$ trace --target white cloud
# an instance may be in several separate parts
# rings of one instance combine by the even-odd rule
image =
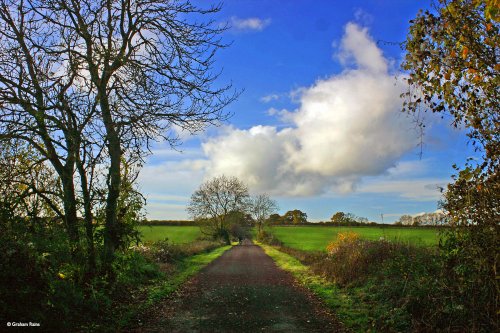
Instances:
[[[336,55],[342,64],[347,65],[353,63],[357,65],[360,70],[364,70],[376,74],[376,73],[387,74],[388,68],[388,60],[383,56],[382,51],[370,37],[367,28],[362,28],[356,24],[351,22],[346,25],[345,30],[345,35],[341,42],[339,51]]]
[[[265,28],[270,25],[271,21],[271,19],[262,19],[254,17],[250,18],[244,18],[246,19],[235,17],[231,17],[230,22],[231,27],[236,30],[241,31],[261,31]]]
[[[264,96],[259,100],[264,103],[268,103],[272,101],[280,99],[280,95],[276,94],[271,94]]]
[[[338,56],[344,66],[343,72],[326,79],[319,80],[311,87],[298,89],[295,94],[300,105],[295,111],[281,111],[280,115],[286,114],[286,118],[290,123],[289,127],[281,129],[269,126],[256,126],[248,130],[226,128],[219,136],[211,138],[203,144],[203,149],[209,160],[207,177],[222,174],[235,175],[247,182],[253,190],[264,191],[277,195],[311,195],[333,190],[339,192],[351,192],[362,177],[382,174],[395,165],[402,155],[415,147],[416,139],[411,131],[412,123],[400,112],[401,106],[400,94],[404,89],[401,80],[394,80],[394,74],[389,72],[388,62],[369,35],[367,29],[349,22],[345,28],[345,34],[340,44]]]
[[[426,178],[424,179],[399,179],[393,180],[383,179],[373,182],[365,184],[361,184],[357,190],[360,193],[371,193],[396,195],[402,198],[414,201],[424,202],[428,201],[430,202],[442,199],[442,194],[439,189],[447,184],[447,179],[431,178]]]

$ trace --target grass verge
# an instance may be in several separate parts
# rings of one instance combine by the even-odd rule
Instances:
[[[258,243],[264,250],[276,263],[281,268],[291,273],[295,277],[297,281],[310,290],[321,299],[328,307],[334,311],[341,322],[342,322],[350,329],[357,332],[370,332],[375,330],[371,326],[372,320],[370,314],[371,305],[361,302],[356,294],[346,292],[340,288],[334,283],[312,273],[309,268],[300,262],[299,260],[268,245]]]

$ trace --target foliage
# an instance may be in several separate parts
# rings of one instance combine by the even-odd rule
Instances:
[[[421,107],[428,108],[433,112],[450,113],[456,126],[464,125],[468,129],[468,134],[485,154],[486,167],[493,168],[498,167],[499,145],[499,135],[498,126],[500,122],[498,110],[500,96],[498,91],[500,66],[499,61],[500,30],[499,15],[491,15],[491,9],[496,8],[498,13],[498,5],[491,1],[463,0],[446,1],[439,0],[434,13],[427,11],[420,14],[412,21],[407,41],[405,45],[407,53],[403,67],[410,72],[408,82],[413,89],[406,93],[406,110],[417,113]]]
[[[160,263],[174,263],[183,259],[200,253],[212,251],[216,248],[221,247],[222,243],[205,240],[200,240],[193,242],[180,244],[172,243],[168,238],[162,239],[164,240],[154,242],[148,245],[141,245],[135,246],[131,249],[140,253],[153,262]]]
[[[52,170],[44,161],[40,161],[40,154],[34,149],[24,143],[13,140],[0,141],[0,203],[4,208],[4,212],[10,211],[10,213],[30,218],[33,222],[40,218],[52,218],[56,216],[57,212],[60,208],[60,189],[58,185],[57,180]]]
[[[267,225],[281,225],[300,224],[304,224],[308,223],[307,218],[307,214],[297,209],[295,209],[286,212],[283,216],[275,213],[270,215],[266,220]]]
[[[92,292],[93,288],[97,287],[97,280],[87,281],[86,285],[82,283],[85,277],[84,270],[81,265],[76,264],[69,254],[70,242],[61,224],[32,232],[24,221],[20,220],[16,223],[9,224],[3,219],[0,234],[0,247],[3,254],[0,259],[3,268],[0,272],[0,312],[6,321],[15,318],[20,321],[36,321],[41,323],[46,330],[53,331],[63,331],[79,325],[86,319],[85,314],[97,317],[106,307],[109,297],[105,290]],[[57,321],[49,320],[55,316],[63,320]]]
[[[300,224],[307,223],[307,214],[297,209],[294,210],[286,212],[283,217],[283,222],[286,224]]]
[[[15,318],[20,321],[40,321],[43,317],[43,313],[45,309],[44,301],[49,288],[48,282],[44,276],[44,268],[42,263],[31,246],[26,246],[22,239],[11,237],[6,237],[5,230],[0,231],[0,250],[2,254],[0,257],[0,265],[2,269],[0,272],[0,305],[0,319],[5,322],[11,318]]]
[[[223,175],[211,179],[202,184],[199,189],[194,192],[192,196],[187,210],[194,220],[198,222],[203,233],[214,238],[221,238],[229,244],[230,215],[241,213],[245,214],[248,210],[248,201],[249,195],[247,186],[242,181],[235,177],[227,177]]]
[[[103,330],[88,322],[109,316],[115,301],[126,297],[127,291],[158,277],[158,265],[128,248],[139,240],[135,225],[143,219],[144,199],[135,187],[138,171],[154,140],[165,140],[173,146],[179,142],[171,128],[197,132],[228,118],[223,108],[237,97],[230,85],[218,84],[218,73],[212,73],[216,51],[227,46],[218,39],[225,28],[208,18],[220,10],[219,6],[199,8],[186,1],[54,1],[24,1],[6,0],[0,3],[0,246],[4,254],[0,260],[0,310],[12,320],[40,321],[47,331]],[[201,249],[193,247],[183,250],[186,256]],[[209,20],[196,20],[201,16]]]
[[[453,183],[448,185],[442,207],[448,211],[451,228],[441,248],[447,269],[454,278],[449,280],[448,289],[460,300],[460,306],[471,308],[471,319],[460,328],[467,330],[488,330],[498,326],[496,319],[498,299],[499,281],[497,277],[500,210],[500,115],[499,111],[500,97],[498,87],[500,83],[500,18],[498,1],[488,0],[459,0],[449,1],[439,0],[433,12],[427,11],[418,15],[412,23],[406,44],[407,55],[403,66],[409,73],[410,90],[406,93],[405,109],[421,118],[422,109],[452,116],[454,126],[464,126],[480,158],[468,160],[463,168],[455,167],[458,173]]]
[[[265,230],[259,230],[261,231],[257,233],[257,241],[266,244],[274,246],[280,246],[284,244],[276,238],[274,234]]]
[[[373,241],[361,240],[358,234],[351,232],[346,233],[339,233],[336,240],[330,243],[327,247],[328,257],[320,263],[315,264],[313,270],[332,279],[340,285],[357,284],[366,279],[367,276],[377,270],[384,261],[391,257],[392,252],[399,250],[400,246],[396,243],[392,243],[385,241]]]
[[[368,219],[363,217],[359,217],[351,213],[337,212],[330,218],[331,222],[335,225],[353,225],[366,224],[368,223]]]
[[[272,214],[270,214],[270,215],[266,221],[267,224],[271,226],[276,225],[283,224],[283,217],[276,213]]]
[[[359,243],[360,238],[359,234],[356,233],[351,231],[347,231],[349,232],[338,233],[335,241],[330,242],[327,246],[326,249],[327,253],[332,256],[336,254],[339,250],[341,248],[344,246],[352,246],[356,247]]]

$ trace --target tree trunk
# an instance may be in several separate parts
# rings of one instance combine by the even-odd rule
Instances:
[[[114,259],[114,254],[119,243],[117,212],[121,183],[121,151],[119,135],[113,122],[108,100],[104,91],[101,95],[101,102],[100,102],[103,119],[106,130],[108,150],[110,158],[110,165],[108,171],[108,193],[106,201],[105,218],[104,249],[104,261],[106,270],[111,274],[111,264]]]
[[[87,262],[88,264],[87,273],[90,277],[94,276],[96,268],[96,259],[95,252],[93,220],[92,206],[87,175],[86,176],[85,170],[81,161],[79,157],[78,158],[77,165],[80,176],[81,185],[83,197],[84,205],[84,217],[86,233],[87,247]]]
[[[72,173],[71,175],[66,169],[61,178],[62,182],[63,192],[63,202],[65,215],[64,220],[65,224],[72,247],[73,254],[77,250],[79,241],[78,222],[77,210],[76,197]]]

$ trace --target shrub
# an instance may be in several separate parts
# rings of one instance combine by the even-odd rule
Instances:
[[[385,241],[370,241],[360,239],[359,235],[353,232],[339,233],[336,240],[327,245],[327,251],[328,255],[325,260],[319,261],[312,265],[312,270],[336,282],[341,285],[356,284],[364,280],[373,272],[380,268],[380,264],[386,260],[392,257],[393,252],[399,247],[392,243]]]
[[[0,238],[0,251],[2,254],[0,257],[0,282],[0,318],[4,324],[8,320],[14,319],[18,321],[40,321],[43,317],[43,313],[45,309],[44,299],[46,299],[49,287],[46,279],[43,273],[43,266],[37,257],[31,246],[27,246],[24,242],[3,235]]]
[[[171,242],[167,238],[163,240],[155,242],[149,245],[140,245],[132,247],[134,251],[141,254],[150,260],[157,263],[174,263],[187,257],[197,254],[210,251],[223,245],[224,244],[220,241],[200,240],[195,242],[183,244],[175,244]]]
[[[274,246],[283,246],[283,244],[278,238],[277,239],[273,233],[263,230],[261,230],[257,235],[257,241],[261,242],[262,243]]]
[[[359,234],[356,233],[351,231],[347,231],[349,232],[342,233],[338,233],[337,235],[337,239],[334,241],[329,243],[326,248],[328,253],[331,255],[335,255],[340,249],[346,247],[350,247],[358,245],[360,240]]]

